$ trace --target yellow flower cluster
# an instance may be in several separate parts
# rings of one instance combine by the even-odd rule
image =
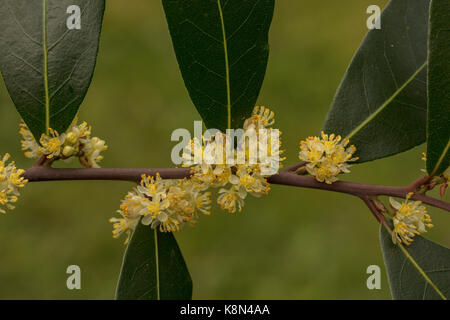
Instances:
[[[256,106],[253,111],[252,116],[244,122],[242,133],[238,138],[235,148],[231,137],[220,132],[209,139],[203,137],[201,142],[196,139],[192,140],[190,145],[186,148],[183,154],[183,167],[191,167],[192,180],[197,184],[209,187],[220,187],[219,194],[217,201],[221,208],[231,213],[240,212],[244,205],[244,201],[248,193],[254,196],[258,197],[269,192],[270,186],[266,179],[270,175],[275,174],[284,159],[281,155],[284,151],[280,150],[281,144],[278,131],[270,128],[274,123],[274,113],[267,108]],[[199,165],[194,160],[199,158],[203,160]]]
[[[109,219],[113,226],[113,237],[116,238],[125,233],[127,234],[126,243],[139,222],[158,229],[162,232],[171,232],[180,230],[185,224],[195,225],[201,213],[209,216],[211,208],[211,192],[206,190],[212,187],[219,189],[217,202],[221,208],[231,213],[242,210],[247,193],[257,197],[269,192],[270,186],[266,178],[279,168],[283,151],[280,150],[281,144],[278,132],[274,133],[268,127],[274,123],[274,113],[265,107],[255,107],[252,116],[244,122],[243,135],[239,138],[236,148],[231,143],[232,138],[220,132],[208,140],[204,136],[200,142],[196,139],[191,140],[183,153],[183,167],[191,167],[191,175],[190,179],[164,180],[157,174],[155,178],[143,175],[140,185],[128,194],[122,202],[118,212],[121,217]],[[255,150],[259,152],[254,160],[252,155]],[[243,142],[254,138],[253,143]]]
[[[40,145],[35,139],[23,120],[20,125],[20,133],[23,139],[21,142],[23,151],[25,151],[25,156],[29,158],[38,158],[43,155],[46,155],[47,159],[57,160],[58,159],[68,159],[72,157],[78,157],[81,164],[85,167],[99,167],[98,163],[103,159],[101,152],[107,150],[106,142],[96,137],[91,137],[91,127],[85,122],[78,125],[76,118],[64,134],[59,134],[54,129],[49,129],[49,135],[43,133],[39,141]]]
[[[421,205],[422,201],[409,201],[413,193],[409,193],[404,202],[400,203],[392,198],[389,199],[391,205],[396,212],[393,219],[394,225],[393,239],[394,243],[398,242],[402,242],[407,245],[411,244],[415,235],[419,235],[424,232],[426,232],[426,228],[432,228],[431,219],[425,207]]]
[[[110,221],[113,225],[113,237],[116,238],[124,233],[128,234],[125,243],[128,242],[132,232],[138,224],[140,219],[142,224],[149,225],[154,229],[158,228],[162,232],[170,232],[179,231],[182,226],[187,223],[193,225],[197,222],[200,213],[210,215],[211,199],[210,201],[211,192],[205,192],[205,188],[188,179],[178,180],[162,180],[158,173],[156,177],[142,176],[141,184],[127,195],[122,202],[118,213],[122,216],[119,218],[111,218]]]
[[[10,157],[10,154],[5,154],[0,161],[0,213],[6,214],[5,208],[11,210],[15,208],[12,203],[16,203],[20,194],[19,189],[23,188],[28,181],[22,177],[24,170],[16,168],[14,162],[7,163]]]
[[[332,134],[330,135],[321,132],[321,138],[317,137],[308,137],[307,139],[300,142],[300,149],[299,156],[300,160],[307,161],[306,169],[309,174],[315,177],[317,181],[330,184],[338,180],[337,176],[341,173],[350,173],[349,169],[350,165],[346,162],[355,161],[359,158],[357,157],[352,157],[357,148],[353,145],[347,147],[349,140],[345,139],[342,140],[341,136]]]

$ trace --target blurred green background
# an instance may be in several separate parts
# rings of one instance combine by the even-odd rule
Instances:
[[[349,196],[312,190],[273,186],[271,193],[260,199],[248,198],[242,214],[230,215],[216,208],[211,217],[203,217],[196,228],[186,228],[176,235],[193,278],[195,299],[376,299],[391,298],[378,241],[378,225],[362,202]],[[171,132],[178,127],[193,130],[193,121],[200,118],[189,98],[177,66],[160,1],[136,0],[130,2],[111,0],[107,4],[98,62],[92,85],[80,112],[80,118],[93,125],[94,134],[107,140],[109,147],[102,165],[106,167],[170,167]],[[113,299],[124,250],[123,241],[111,239],[111,226],[108,221],[118,208],[120,200],[133,185],[127,182],[58,182],[29,184],[24,190],[16,210],[0,217],[0,298],[49,299]],[[385,5],[387,0],[303,1],[277,1],[275,15],[270,35],[271,53],[266,79],[258,103],[272,107],[277,116],[277,127],[282,131],[288,164],[296,163],[299,139],[319,132],[336,89],[351,58],[366,32],[366,8],[372,4]],[[342,179],[370,183],[404,185],[419,177],[425,164],[420,160],[424,145],[403,154],[386,159],[353,167],[352,173]],[[0,153],[10,152],[20,167],[29,167],[33,162],[25,159],[20,150],[18,130],[19,118],[2,82],[0,86]],[[450,222],[450,216],[444,211],[430,210],[435,226],[426,236],[450,246],[450,234],[446,231]],[[82,289],[71,291],[66,288],[66,267],[72,264],[80,265],[82,273]],[[374,263],[383,269],[381,290],[368,290],[366,286],[366,268]]]

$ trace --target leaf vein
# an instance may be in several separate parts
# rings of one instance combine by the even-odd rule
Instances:
[[[35,71],[39,74],[42,74],[42,72],[30,63],[25,59],[14,53],[15,52],[10,51],[10,54],[14,57],[21,61],[26,65]]]
[[[228,40],[232,39],[240,30],[246,24],[253,13],[258,4],[262,1],[260,0],[258,0],[253,6],[249,13],[245,19],[239,26],[227,39]]]
[[[32,36],[27,33],[22,25],[18,20],[11,7],[8,1],[9,0],[6,0],[6,2],[9,12],[10,10],[11,15],[16,23],[19,27],[25,36],[31,41],[36,44],[40,46],[43,44],[33,38]]]
[[[245,56],[255,48],[256,48],[256,43],[248,49],[232,63],[230,67],[233,67],[235,65]]]
[[[192,21],[190,19],[186,19],[182,21],[181,20],[180,24],[188,23],[192,25],[194,27],[199,31],[208,37],[217,42],[221,44],[223,44],[223,42],[212,35],[208,32],[204,30]]]
[[[59,44],[71,30],[72,29],[68,29],[62,34],[63,35],[54,42],[50,47],[49,45],[48,52],[49,52]],[[92,0],[89,0],[89,1],[85,7],[83,9],[80,16],[82,18],[86,10],[90,5],[92,2]]]
[[[92,48],[92,46],[89,46],[83,51],[77,59],[69,75],[68,76],[52,94],[50,98],[51,101],[55,95],[71,80],[74,72],[75,72],[76,68],[81,60],[83,56],[88,50]]]

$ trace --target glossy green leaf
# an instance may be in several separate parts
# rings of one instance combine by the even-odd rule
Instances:
[[[381,28],[369,31],[352,60],[338,89],[324,125],[324,132],[339,134],[350,139],[357,148],[357,154],[362,162],[381,158],[405,151],[424,142],[426,138],[426,115],[427,111],[426,76],[427,43],[429,0],[392,0],[381,14]]]
[[[10,95],[18,111],[34,135],[37,139],[51,127],[59,132],[64,132],[75,116],[84,98],[90,84],[96,61],[105,2],[100,0],[0,0],[0,69]],[[75,19],[77,12],[73,5],[78,6],[80,15],[80,29],[76,28],[77,24]]]
[[[208,128],[215,128],[221,130],[241,127],[245,119],[249,117],[255,105],[265,74],[269,54],[268,35],[274,9],[274,0],[162,0],[178,63],[186,86],[193,102]]]
[[[442,298],[425,279],[405,255],[398,246],[393,244],[391,236],[382,226],[380,234],[380,239],[382,251],[393,299],[410,299],[419,300],[442,299]],[[420,236],[415,236],[413,243],[409,246],[404,246],[409,254],[422,269],[432,282],[445,297],[450,297],[450,249],[444,247]]]
[[[430,15],[429,54],[428,85],[428,128],[427,151],[427,170],[430,175],[438,175],[450,166],[450,0],[432,0]]]
[[[130,299],[137,300],[186,300],[192,298],[192,281],[186,265],[176,241],[172,233],[162,233],[153,229],[149,226],[145,226],[139,223],[127,248],[124,259],[116,294],[116,298],[126,300]]]

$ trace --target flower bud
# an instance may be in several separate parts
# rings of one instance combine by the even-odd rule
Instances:
[[[65,146],[62,153],[65,157],[69,157],[73,155],[74,151],[74,148],[70,146]]]
[[[67,134],[66,141],[67,143],[72,144],[76,144],[78,139],[77,133],[76,135],[74,132],[70,132]]]

